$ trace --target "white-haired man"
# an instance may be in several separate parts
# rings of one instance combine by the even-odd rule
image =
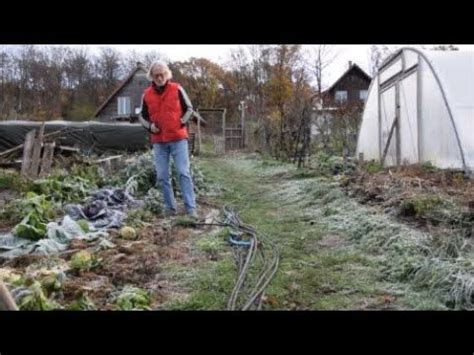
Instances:
[[[151,81],[151,85],[145,89],[143,94],[141,112],[139,119],[142,124],[150,133],[150,143],[152,144],[157,181],[163,194],[166,211],[165,215],[176,215],[176,203],[171,183],[169,165],[170,155],[173,159],[186,211],[189,216],[197,218],[196,206],[193,183],[191,175],[188,148],[188,135],[186,124],[193,114],[193,107],[184,89],[178,84],[171,81],[172,74],[167,64],[160,62],[155,62],[151,64],[146,78]]]

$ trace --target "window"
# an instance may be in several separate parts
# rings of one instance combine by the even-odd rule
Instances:
[[[335,99],[336,103],[342,103],[347,101],[348,97],[348,92],[345,90],[335,91]]]
[[[130,97],[118,97],[118,115],[129,115],[131,112],[131,108]]]
[[[367,90],[360,90],[359,93],[359,99],[365,102],[367,98],[368,92]]]

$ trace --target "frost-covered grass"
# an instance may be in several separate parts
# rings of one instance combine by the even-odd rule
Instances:
[[[470,309],[474,285],[474,266],[471,262],[470,248],[461,237],[454,235],[435,236],[413,228],[385,214],[381,208],[362,205],[345,195],[334,176],[317,174],[310,170],[297,170],[295,165],[237,155],[231,157],[215,158],[202,157],[196,162],[206,175],[222,189],[220,195],[212,197],[212,202],[219,206],[231,203],[244,221],[277,242],[281,250],[280,268],[267,290],[266,309]],[[186,276],[186,284],[191,293],[187,301],[175,304],[172,308],[187,309],[221,309],[232,287],[235,270],[231,258],[223,245],[216,248],[202,240],[197,248],[203,250],[212,249],[212,253],[221,255]]]

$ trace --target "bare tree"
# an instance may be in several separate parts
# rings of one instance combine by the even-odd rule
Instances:
[[[160,61],[169,62],[169,58],[162,53],[159,52],[155,50],[151,50],[146,52],[142,55],[142,59],[141,61],[147,68],[155,61]]]
[[[251,95],[251,72],[250,61],[245,48],[240,46],[238,49],[231,50],[230,57],[226,65],[226,68],[230,73],[232,77],[235,87],[233,91],[233,95],[235,96],[236,102],[239,102],[250,97]]]
[[[270,64],[271,46],[265,45],[254,45],[248,47],[250,55],[250,62],[251,86],[250,91],[253,93],[257,116],[262,120],[266,112],[266,101],[264,89],[264,84],[269,80],[270,72]]]
[[[109,47],[100,47],[100,53],[97,59],[96,70],[96,75],[101,79],[102,87],[102,93],[104,94],[112,92],[118,83],[120,78],[122,78],[124,73],[121,66],[122,58],[120,52],[113,48]]]
[[[316,104],[316,116],[312,118],[310,123],[307,123],[318,131],[318,139],[322,144],[325,147],[329,146],[330,134],[330,119],[326,113],[322,111],[323,105],[323,88],[326,72],[339,55],[339,51],[336,50],[335,46],[323,45],[315,45],[313,46],[309,46],[306,53],[307,56],[306,63],[314,83],[316,92],[312,100],[312,105]]]
[[[142,61],[142,57],[137,51],[132,49],[132,50],[127,51],[124,55],[122,65],[125,73],[128,73],[135,69],[137,65],[139,62],[143,64]]]
[[[294,71],[294,94],[292,100],[290,101],[289,114],[290,119],[288,123],[290,132],[288,147],[288,153],[293,154],[294,158],[298,157],[298,167],[301,167],[303,162],[303,156],[309,153],[310,121],[310,116],[312,104],[312,99],[314,92],[309,84],[310,77],[307,73],[307,69],[302,65]]]
[[[316,89],[318,98],[321,98],[323,85],[323,77],[325,72],[328,67],[332,64],[339,54],[335,49],[335,47],[330,45],[317,45],[313,46],[310,46],[309,51],[307,54],[307,58],[306,63],[312,75],[316,85]]]
[[[373,78],[384,60],[388,58],[397,48],[395,47],[391,49],[385,45],[373,45],[369,50],[369,66],[370,74]]]
[[[0,118],[4,119],[8,109],[8,98],[9,96],[7,92],[7,82],[9,81],[8,76],[8,70],[10,59],[10,57],[3,45],[0,49],[0,78],[1,82],[0,89],[0,96],[1,100],[0,107]]]
[[[257,118],[257,127],[254,133],[256,141],[260,141],[260,148],[265,151],[268,151],[270,147],[271,134],[267,117],[267,100],[265,90],[265,83],[269,80],[270,74],[270,67],[271,46],[267,45],[251,45],[247,47],[249,55],[249,92],[251,104],[254,108],[254,113]]]
[[[20,48],[14,59],[16,64],[15,67],[16,71],[16,75],[18,82],[18,87],[17,112],[21,114],[28,111],[29,108],[27,104],[28,100],[28,95],[26,95],[26,92],[29,88],[30,80],[31,64],[35,55],[36,51],[33,45],[28,45]]]
[[[66,88],[71,89],[80,89],[89,79],[93,74],[92,65],[93,59],[90,54],[88,49],[86,47],[76,48],[77,49],[67,51],[66,54],[64,66],[65,68],[65,82]]]

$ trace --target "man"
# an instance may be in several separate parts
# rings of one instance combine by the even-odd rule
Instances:
[[[186,211],[189,216],[195,219],[197,218],[196,206],[193,183],[191,178],[188,148],[188,135],[186,124],[194,113],[192,105],[184,89],[178,84],[171,81],[172,75],[168,66],[161,62],[155,62],[151,64],[146,78],[151,81],[151,85],[144,90],[141,112],[139,116],[140,123],[150,132],[150,142],[153,148],[154,162],[157,178],[157,182],[161,188],[165,204],[165,215],[176,215],[176,202],[171,184],[169,164],[170,155],[173,158]]]

